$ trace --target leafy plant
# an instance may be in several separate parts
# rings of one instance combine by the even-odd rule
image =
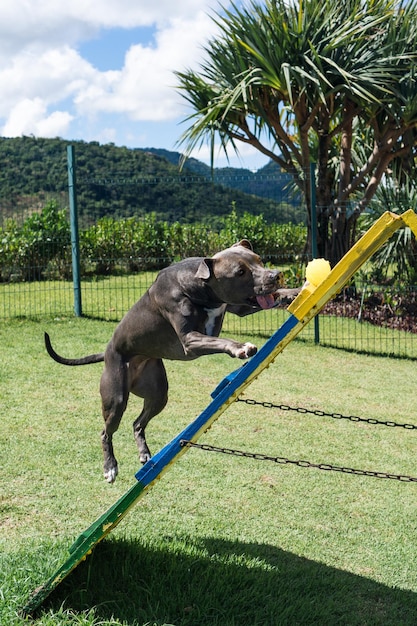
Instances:
[[[416,239],[409,227],[405,227],[395,232],[392,236],[373,256],[373,272],[379,274],[385,281],[389,280],[393,282],[398,281],[414,285],[417,283],[417,248]],[[409,209],[417,210],[417,189],[414,179],[403,168],[395,167],[390,175],[378,189],[368,211],[362,218],[361,225],[365,231],[381,215],[388,210],[399,215]]]
[[[70,229],[65,210],[60,210],[56,201],[48,202],[40,213],[35,213],[25,220],[22,226],[18,226],[15,220],[7,221],[5,227],[0,230],[1,242],[0,253],[2,257],[1,275],[3,280],[8,280],[12,276],[21,280],[41,280],[48,277],[48,266],[58,259],[62,261],[68,261],[70,252]]]
[[[187,156],[206,142],[214,159],[216,142],[228,153],[237,152],[239,144],[251,145],[290,175],[303,197],[311,244],[313,196],[311,192],[310,165],[317,162],[315,203],[320,236],[318,240],[319,256],[325,256],[335,265],[353,244],[357,219],[369,203],[392,163],[399,158],[414,159],[416,140],[417,103],[415,73],[417,54],[417,3],[413,0],[397,2],[393,0],[354,0],[344,3],[334,0],[253,0],[243,3],[231,3],[231,7],[214,16],[217,34],[205,44],[205,60],[199,67],[176,72],[180,92],[192,109],[186,118],[187,127],[180,140]]]
[[[244,238],[249,239],[257,253],[266,261],[284,263],[293,262],[302,257],[306,236],[306,226],[290,224],[269,224],[262,215],[252,215],[246,212],[239,216],[234,208],[230,214],[221,220],[218,229],[209,228],[205,223],[183,224],[177,221],[172,224],[159,220],[154,213],[143,217],[117,219],[113,217],[103,217],[94,225],[80,231],[80,246],[81,274],[98,276],[160,269],[175,260],[192,256],[208,256]],[[20,228],[13,219],[8,221],[0,232],[1,276],[5,280],[36,280],[48,278],[69,278],[71,274],[70,228],[65,211],[58,210],[56,203],[51,201],[40,214],[31,215]]]

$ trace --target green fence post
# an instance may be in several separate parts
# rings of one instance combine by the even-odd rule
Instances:
[[[316,164],[311,162],[310,167],[310,187],[311,209],[311,234],[312,256],[313,260],[318,257],[318,250],[317,235],[318,229],[317,222],[316,199],[316,191],[315,174]],[[314,319],[314,340],[315,344],[320,344],[319,314]]]
[[[74,146],[68,144],[67,149],[68,179],[70,217],[71,238],[72,260],[73,280],[74,302],[74,312],[77,317],[82,317],[81,281],[80,283],[80,257],[79,242],[78,219],[78,213],[76,195],[76,178],[74,152]]]

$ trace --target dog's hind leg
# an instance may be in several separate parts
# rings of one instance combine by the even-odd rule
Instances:
[[[133,361],[129,364],[130,376],[130,391],[136,395],[144,399],[143,410],[133,424],[134,435],[139,451],[139,458],[142,463],[146,463],[151,457],[151,453],[146,442],[145,433],[145,429],[150,420],[164,409],[168,398],[168,384],[165,367],[161,359],[153,358],[137,363]]]
[[[105,359],[105,368],[102,375],[100,385],[100,392],[102,400],[102,412],[104,420],[104,428],[101,434],[101,438],[104,461],[104,478],[110,483],[114,482],[118,473],[118,467],[113,448],[113,436],[119,426],[124,412],[126,408],[129,394],[128,379],[128,367],[119,354],[108,350]]]

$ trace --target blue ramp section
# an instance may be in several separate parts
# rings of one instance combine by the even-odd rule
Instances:
[[[194,421],[190,424],[168,444],[152,457],[135,475],[144,488],[160,477],[167,467],[186,451],[185,447],[181,446],[181,440],[195,441],[210,428],[212,424],[229,405],[234,402],[245,386],[251,382],[263,369],[269,365],[277,349],[295,328],[299,322],[295,316],[291,315],[287,320],[249,361],[245,362],[242,366],[225,377],[212,393],[213,400]]]

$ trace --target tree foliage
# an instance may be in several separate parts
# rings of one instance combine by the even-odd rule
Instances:
[[[220,140],[225,150],[237,149],[240,142],[252,145],[292,175],[306,202],[309,226],[311,227],[311,203],[310,162],[317,162],[316,191],[319,238],[319,254],[335,262],[340,259],[353,242],[357,218],[371,200],[389,165],[396,160],[413,163],[417,136],[417,87],[415,77],[417,53],[417,19],[416,0],[350,0],[342,3],[337,0],[253,0],[241,7],[236,5],[215,18],[220,33],[206,45],[206,60],[197,71],[187,70],[177,72],[180,90],[194,111],[187,119],[189,125],[181,139],[187,154],[203,142]]]
[[[396,231],[384,245],[373,255],[372,274],[381,282],[394,281],[413,285],[417,285],[417,243],[415,235],[409,227],[405,227]],[[387,210],[399,215],[408,209],[417,210],[417,190],[414,180],[406,173],[401,165],[393,168],[392,175],[379,186],[370,204],[369,208],[360,220],[361,229],[365,230]]]
[[[144,216],[154,213],[162,220],[191,222],[205,220],[212,223],[229,212],[234,202],[239,213],[263,214],[268,221],[284,222],[289,221],[298,222],[304,219],[303,210],[299,208],[299,198],[292,199],[283,190],[289,179],[266,167],[266,174],[240,170],[215,172],[214,180],[218,179],[223,184],[213,184],[209,167],[194,160],[186,172],[180,173],[178,165],[180,154],[151,150],[139,150],[80,141],[74,142],[79,216],[81,225],[89,225],[104,217],[117,217]],[[10,139],[0,137],[0,203],[2,215],[17,218],[24,208],[38,212],[50,198],[54,198],[63,206],[68,204],[67,140],[23,137]]]

